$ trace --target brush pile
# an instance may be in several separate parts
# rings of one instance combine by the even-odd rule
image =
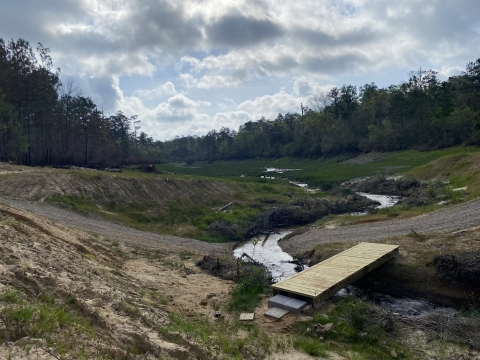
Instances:
[[[480,322],[478,319],[458,316],[449,311],[440,309],[421,316],[413,317],[401,317],[400,321],[405,324],[413,326],[420,329],[429,335],[432,339],[437,339],[443,342],[449,341],[467,344],[477,351],[480,350]]]

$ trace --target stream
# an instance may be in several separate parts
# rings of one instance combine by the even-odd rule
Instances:
[[[265,265],[271,272],[275,282],[277,282],[296,274],[295,268],[297,265],[292,263],[293,257],[282,250],[277,242],[293,231],[286,229],[267,235],[258,236],[258,242],[255,246],[252,240],[237,245],[234,249],[234,256],[238,259],[244,252],[255,260]],[[381,203],[376,208],[392,207],[399,199],[399,197],[394,196],[359,193],[358,194]],[[362,215],[367,213],[355,213],[355,215]]]
[[[258,236],[259,242],[254,246],[253,241],[249,241],[242,243],[234,249],[234,255],[236,258],[240,257],[244,252],[257,261],[265,265],[272,274],[274,281],[277,282],[296,274],[295,267],[297,265],[289,262],[293,260],[293,257],[282,250],[278,244],[278,241],[287,235],[291,233],[291,230],[283,230],[269,235],[262,235]]]

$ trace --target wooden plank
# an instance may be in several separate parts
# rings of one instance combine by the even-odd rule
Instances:
[[[399,246],[395,245],[367,243],[361,243],[326,260],[272,286],[274,291],[280,291],[303,296],[314,299],[313,304],[318,304],[332,296],[337,292],[395,256],[398,252]]]

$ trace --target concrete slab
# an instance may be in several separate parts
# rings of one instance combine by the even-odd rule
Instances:
[[[292,299],[288,301],[281,305],[281,308],[288,310],[294,313],[301,313],[301,311],[307,304],[307,302],[301,300],[295,299],[292,298]]]
[[[292,299],[293,298],[287,297],[289,296],[280,295],[278,294],[268,300],[268,307],[281,307],[281,305],[282,305]]]
[[[240,321],[249,321],[254,320],[254,313],[241,313],[240,316]]]
[[[271,307],[276,307],[290,311],[296,313],[300,313],[303,308],[307,305],[307,302],[300,300],[295,299],[287,296],[281,295],[276,295],[268,300],[268,306]]]
[[[287,310],[275,307],[273,307],[267,311],[264,315],[278,319],[279,319],[288,313],[290,312]]]

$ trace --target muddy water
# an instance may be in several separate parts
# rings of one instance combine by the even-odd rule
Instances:
[[[291,230],[283,230],[268,236],[262,235],[258,237],[258,242],[254,247],[253,241],[249,241],[239,244],[234,250],[234,256],[238,258],[245,252],[255,260],[265,265],[271,272],[275,281],[279,281],[289,277],[297,273],[294,269],[296,265],[288,262],[293,260],[292,256],[282,250],[278,244],[279,240],[291,232]]]

